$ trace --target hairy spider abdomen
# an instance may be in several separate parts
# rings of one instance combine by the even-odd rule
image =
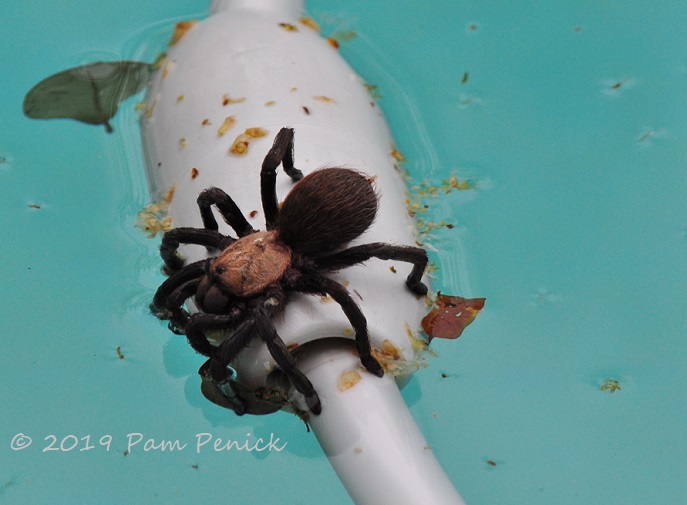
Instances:
[[[279,281],[283,276],[291,261],[291,250],[279,240],[275,231],[266,231],[252,234],[241,238],[222,251],[218,257],[212,261],[208,276],[217,280],[221,287],[229,293],[239,297],[250,297],[261,293],[269,286]]]
[[[356,238],[369,228],[376,216],[378,201],[371,179],[365,175],[353,170],[341,168],[324,168],[312,172],[297,183],[286,197],[279,211],[276,226],[281,240],[296,251],[313,256],[324,255]]]

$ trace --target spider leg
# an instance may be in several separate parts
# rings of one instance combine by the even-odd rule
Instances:
[[[297,276],[294,283],[295,290],[311,294],[326,294],[332,297],[341,307],[354,329],[356,348],[363,366],[374,375],[380,377],[384,376],[384,370],[377,360],[372,356],[366,318],[356,303],[342,284],[313,272]]]
[[[294,130],[291,128],[282,128],[276,136],[272,147],[266,156],[262,164],[261,173],[261,195],[263,210],[265,214],[266,226],[268,230],[274,229],[278,212],[278,204],[276,192],[276,170],[281,163],[284,170],[289,177],[294,181],[300,180],[303,176],[302,172],[294,167],[293,155],[294,135]]]
[[[200,211],[202,220],[206,229],[215,231],[218,230],[218,224],[212,212],[211,206],[215,205],[227,224],[236,232],[239,237],[245,236],[255,232],[233,199],[225,192],[218,188],[213,187],[205,190],[198,196],[197,201]]]
[[[228,381],[228,371],[227,367],[240,351],[245,347],[252,336],[258,336],[264,343],[280,369],[284,372],[298,392],[304,395],[307,406],[316,415],[321,412],[321,406],[319,398],[312,384],[302,372],[297,368],[295,360],[283,341],[279,336],[272,322],[272,317],[283,308],[285,301],[284,292],[278,289],[266,296],[261,303],[217,349],[213,355],[210,370],[212,379],[220,385]],[[215,322],[208,320],[203,322],[204,329],[225,327],[218,318],[216,327]],[[187,327],[187,337],[189,333],[190,323]]]
[[[232,360],[225,361],[220,354],[227,353],[233,358],[248,342],[251,336],[252,322],[249,318],[241,323],[231,335],[217,347],[213,346],[206,337],[206,332],[213,330],[224,330],[232,328],[241,318],[242,313],[238,311],[230,314],[212,314],[199,312],[192,315],[186,325],[185,333],[190,345],[197,352],[213,359],[211,371],[213,380],[219,381],[226,379],[228,373],[225,366]],[[219,357],[223,359],[216,360]]]
[[[307,405],[310,411],[317,415],[321,414],[321,403],[317,394],[312,384],[305,374],[299,370],[293,357],[283,341],[279,336],[270,317],[262,312],[259,312],[255,320],[255,331],[267,347],[270,353],[279,367],[287,376],[297,391],[303,394]]]
[[[180,306],[183,301],[178,301],[179,294],[173,295],[176,291],[190,281],[199,279],[205,274],[205,270],[204,266],[205,260],[201,260],[185,266],[166,279],[158,288],[153,298],[150,308],[154,315],[160,319],[165,320],[171,319],[173,315],[172,307]],[[173,301],[169,300],[174,296]]]
[[[252,322],[248,319],[238,326],[235,332],[217,347],[211,346],[204,333],[210,330],[221,330],[231,328],[240,318],[239,314],[223,315],[197,313],[191,316],[186,328],[186,334],[190,344],[198,352],[211,358],[209,374],[211,379],[233,407],[234,412],[240,416],[246,413],[246,405],[244,401],[233,387],[234,371],[227,367],[229,362],[217,359],[217,355],[223,352],[228,352],[238,353],[248,342],[252,334]]]
[[[200,277],[188,281],[176,288],[169,296],[166,301],[166,308],[170,313],[168,328],[175,334],[185,334],[185,328],[190,318],[189,314],[182,306],[186,300],[195,294],[201,281]]]
[[[420,295],[426,295],[428,288],[421,280],[428,261],[427,252],[423,248],[408,246],[400,246],[384,243],[372,243],[352,247],[327,256],[316,258],[316,268],[328,271],[334,271],[361,263],[374,257],[384,260],[395,260],[413,263],[413,268],[406,280],[407,287],[414,293]]]
[[[235,240],[231,237],[227,237],[214,230],[182,227],[173,229],[167,232],[163,235],[160,247],[160,254],[165,264],[165,270],[169,272],[174,272],[180,269],[184,264],[184,259],[177,254],[178,249],[181,244],[191,244],[202,245],[209,249],[222,249],[226,247]]]

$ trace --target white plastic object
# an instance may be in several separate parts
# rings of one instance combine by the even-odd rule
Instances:
[[[175,190],[168,212],[175,226],[203,227],[195,198],[205,187],[218,186],[231,195],[255,229],[264,229],[259,187],[261,163],[279,129],[285,126],[295,128],[295,166],[306,174],[322,166],[346,166],[374,177],[381,201],[376,221],[355,243],[383,242],[414,245],[414,229],[405,204],[405,186],[395,166],[394,145],[382,113],[371,98],[362,80],[315,30],[298,19],[303,13],[303,0],[213,0],[210,17],[189,29],[169,50],[147,94],[147,117],[141,123],[149,184],[154,199],[158,200],[174,186]],[[313,429],[356,503],[384,503],[372,488],[388,489],[410,485],[418,494],[401,494],[393,503],[420,503],[447,504],[462,503],[424,442],[390,377],[379,379],[364,371],[345,341],[320,354],[311,352],[309,343],[328,338],[353,339],[351,325],[335,302],[307,295],[292,294],[283,317],[274,323],[286,345],[308,350],[307,364],[301,364],[323,401],[323,415],[311,418]],[[413,265],[373,259],[362,266],[347,268],[332,277],[346,285],[366,316],[371,340],[377,348],[393,346],[408,363],[415,359],[411,335],[417,333],[428,306],[408,290],[404,282]],[[243,382],[259,388],[276,365],[263,344],[255,338],[232,364]],[[326,448],[341,447],[342,422],[333,419],[349,419],[351,433],[359,433],[365,457],[352,446],[346,454]],[[331,385],[340,379],[342,364],[357,371],[363,379],[344,394]],[[268,133],[252,138],[243,156],[228,152],[236,137],[247,131]],[[377,484],[360,486],[359,462],[375,453],[377,460],[364,482]],[[383,422],[360,424],[355,415],[335,416],[334,412],[375,412]],[[279,168],[277,179],[277,193],[282,200],[294,184]],[[187,246],[181,252],[190,262],[207,256],[203,247]],[[397,376],[398,383],[404,383],[408,376]],[[411,472],[407,470],[420,467],[430,469]],[[441,499],[434,493],[441,488]]]
[[[360,372],[356,357],[346,347],[333,340],[322,340],[308,347],[304,356],[299,357],[299,368],[306,373],[323,399],[323,411],[321,415],[311,417],[311,426],[330,462],[356,505],[464,505],[463,501],[442,469],[411,415],[393,379],[388,375],[380,379],[369,374]]]

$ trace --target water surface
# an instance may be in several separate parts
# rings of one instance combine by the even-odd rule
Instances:
[[[343,54],[377,91],[414,182],[438,186],[453,175],[473,189],[424,198],[427,220],[452,224],[425,237],[437,266],[435,286],[447,293],[487,297],[487,308],[459,341],[435,343],[439,355],[403,392],[435,453],[469,504],[572,504],[683,503],[687,494],[686,330],[687,188],[687,64],[684,2],[531,2],[517,9],[508,2],[392,1],[311,0],[308,7],[327,35],[341,36]],[[203,16],[205,0],[156,2],[39,2],[6,4],[6,27],[0,54],[3,83],[0,99],[0,181],[3,332],[1,343],[0,500],[4,503],[178,503],[230,501],[236,503],[344,504],[350,501],[313,438],[296,418],[285,414],[238,418],[207,403],[199,393],[196,371],[203,360],[148,313],[147,304],[161,278],[155,244],[131,226],[147,198],[132,100],[115,120],[116,134],[68,121],[29,121],[20,114],[24,92],[43,77],[75,65],[100,59],[134,58],[149,61],[164,47],[175,20]],[[198,433],[240,441],[277,438],[288,444],[282,451],[194,450]],[[10,448],[19,433],[32,438],[33,444],[22,451]],[[162,441],[189,443],[185,450],[155,450]],[[127,452],[128,434],[141,433],[142,441]]]

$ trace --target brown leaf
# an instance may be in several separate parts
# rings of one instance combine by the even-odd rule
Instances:
[[[461,335],[463,331],[477,316],[484,306],[485,298],[466,299],[458,296],[443,295],[439,292],[435,301],[435,308],[426,316],[422,319],[422,328],[427,333],[429,341],[435,338],[452,339],[456,339]]]

